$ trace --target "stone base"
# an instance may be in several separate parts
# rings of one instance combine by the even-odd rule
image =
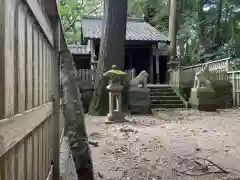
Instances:
[[[105,123],[109,124],[114,123],[119,123],[128,122],[128,120],[126,120],[124,115],[122,113],[118,112],[113,112],[115,113],[108,113],[107,118],[105,122]]]
[[[217,103],[216,94],[212,89],[204,87],[199,87],[201,88],[193,88],[191,89],[191,93],[189,101],[191,103],[191,107],[202,111],[216,111],[217,107]]]
[[[129,111],[130,109],[131,114],[150,114],[151,112],[151,108],[148,106],[140,106],[142,107],[138,106],[129,106]]]
[[[131,113],[132,114],[149,114],[151,113],[150,108],[151,104],[150,95],[150,90],[147,88],[134,87],[130,87],[128,92],[129,102],[129,110]]]

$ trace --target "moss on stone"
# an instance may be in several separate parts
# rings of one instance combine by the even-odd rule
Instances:
[[[100,80],[99,85],[95,91],[94,91],[92,100],[91,101],[89,108],[89,113],[90,115],[101,116],[106,116],[109,111],[109,96],[108,91],[106,87],[109,83],[109,77],[105,76],[102,76]],[[123,112],[128,112],[128,99],[127,95],[128,90],[128,86],[126,83],[122,91],[122,106]],[[122,84],[123,84],[125,80],[123,78],[122,80]]]

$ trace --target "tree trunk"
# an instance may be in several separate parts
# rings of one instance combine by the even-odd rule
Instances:
[[[94,180],[93,173],[93,168],[90,149],[88,145],[88,139],[85,128],[84,117],[83,109],[82,108],[81,95],[77,86],[75,68],[73,64],[73,59],[69,51],[61,51],[61,58],[63,58],[63,70],[61,71],[62,83],[63,112],[65,119],[66,131],[68,138],[70,149],[72,154],[76,169],[77,174],[79,180]]]
[[[221,39],[220,35],[221,27],[221,23],[222,11],[223,1],[221,0],[219,2],[218,11],[218,15],[216,27],[215,43],[215,44],[219,46]]]
[[[176,46],[177,30],[177,13],[178,9],[177,11],[178,4],[177,0],[170,0],[170,4],[169,21],[169,38],[170,42],[169,51],[171,60],[174,60],[176,56]]]
[[[94,85],[95,90],[93,96],[89,109],[89,113],[93,115],[106,115],[108,111],[108,94],[106,88],[107,83],[108,85],[108,79],[102,77],[103,72],[107,70],[111,69],[112,65],[116,65],[118,69],[123,70],[124,66],[125,43],[126,31],[127,8],[127,4],[128,4],[127,0],[104,0],[104,15],[102,27],[101,44],[100,42],[99,61],[95,81],[95,87]]]
[[[200,45],[204,45],[204,21],[205,21],[203,9],[204,5],[204,1],[203,0],[199,0],[198,4],[199,3],[198,19],[199,23],[199,39]]]

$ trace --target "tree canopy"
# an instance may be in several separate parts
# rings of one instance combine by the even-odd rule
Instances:
[[[193,64],[211,59],[225,57],[229,56],[236,57],[240,55],[240,0],[178,0],[179,13],[178,22],[178,40],[182,42],[181,44],[183,51],[181,54],[182,60],[184,64]],[[62,20],[68,43],[72,43],[80,38],[80,31],[77,30],[75,24],[76,20],[81,20],[82,15],[99,15],[103,12],[102,0],[59,0],[60,12],[62,16]],[[138,17],[142,17],[152,25],[161,31],[168,33],[169,11],[169,0],[128,0],[128,16]]]
[[[92,15],[101,15],[103,11],[103,0],[58,0],[58,7],[60,12],[64,33],[65,31],[65,35],[68,44],[72,44],[77,42],[80,41],[80,37],[81,33],[80,28],[80,23],[76,23],[81,21],[81,17],[83,16]]]

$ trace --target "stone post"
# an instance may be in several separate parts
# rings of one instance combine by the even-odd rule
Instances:
[[[92,79],[93,82],[95,79],[95,72],[97,68],[98,60],[97,62],[97,57],[98,56],[94,55],[91,60],[90,62],[91,66],[91,70],[93,70]]]
[[[107,88],[109,92],[109,112],[107,116],[107,120],[106,123],[122,122],[126,122],[127,121],[124,116],[122,110],[122,102],[121,92],[124,87],[120,84],[120,80],[121,76],[126,76],[126,73],[119,70],[117,70],[115,65],[113,65],[112,68],[112,70],[108,71],[102,75],[110,78],[109,84],[107,87]],[[115,104],[116,102],[116,109],[114,109]]]

